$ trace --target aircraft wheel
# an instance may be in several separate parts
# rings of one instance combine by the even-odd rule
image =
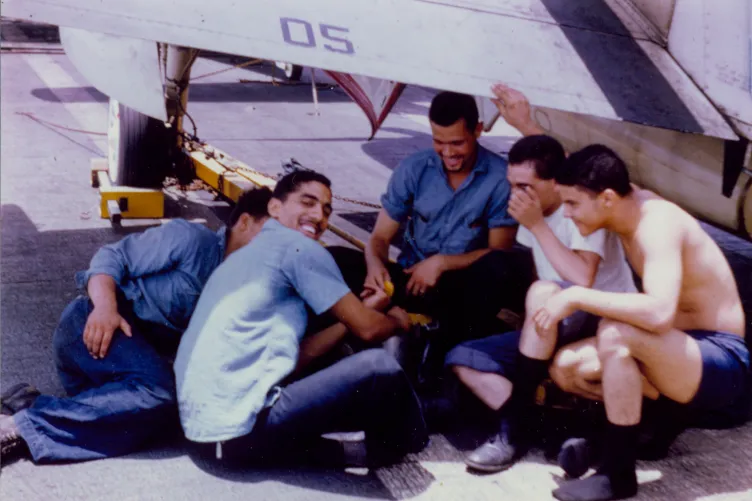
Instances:
[[[152,118],[111,99],[110,104],[108,135],[109,160],[108,165],[111,182],[115,185],[150,188],[161,187],[164,179],[170,168],[170,153],[174,143],[174,134],[159,120]]]
[[[302,66],[296,65],[289,63],[284,63],[284,71],[286,78],[290,81],[296,82],[300,80],[302,76],[303,68]]]

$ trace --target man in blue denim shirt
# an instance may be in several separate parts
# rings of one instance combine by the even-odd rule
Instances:
[[[87,289],[88,296],[79,296],[64,311],[53,336],[54,358],[62,384],[69,397],[39,396],[30,407],[11,416],[0,416],[3,463],[27,447],[33,462],[42,463],[96,459],[125,454],[139,449],[155,438],[177,428],[173,373],[170,362],[182,332],[187,326],[204,285],[223,260],[248,243],[260,230],[272,192],[265,188],[250,191],[240,198],[225,227],[215,232],[200,224],[178,219],[103,247],[95,254],[87,271],[77,274],[78,287]]]
[[[521,313],[527,288],[531,281],[532,263],[528,255],[512,250],[518,223],[506,211],[512,188],[507,180],[507,161],[477,143],[482,130],[476,103],[471,96],[442,91],[433,98],[429,113],[434,148],[411,155],[396,167],[381,201],[383,205],[365,251],[365,264],[362,254],[343,248],[331,249],[351,289],[358,291],[365,287],[383,289],[386,282],[391,281],[395,287],[395,302],[414,312],[428,313],[439,319],[443,328],[440,337],[445,350],[462,340],[492,333],[497,327],[494,319],[502,307]],[[405,226],[402,249],[396,266],[388,262],[388,250],[401,225]]]
[[[174,365],[181,422],[187,438],[208,458],[237,463],[286,464],[326,460],[344,467],[345,454],[340,443],[322,438],[325,432],[365,430],[369,465],[398,460],[404,453],[421,449],[428,439],[417,398],[398,362],[382,349],[366,350],[286,385],[287,378],[306,361],[326,352],[348,332],[366,341],[379,342],[408,327],[409,320],[405,311],[394,307],[381,314],[390,304],[384,291],[375,290],[362,302],[348,289],[332,256],[316,241],[327,227],[331,206],[330,182],[326,177],[307,170],[288,175],[277,183],[269,208],[270,217],[255,240],[222,263],[207,283],[181,342]],[[326,330],[303,339],[308,319],[307,306],[317,315],[329,311],[341,322]]]

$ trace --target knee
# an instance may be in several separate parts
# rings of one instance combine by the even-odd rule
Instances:
[[[555,357],[549,369],[549,375],[556,385],[566,392],[572,392],[575,387],[575,380],[577,376],[577,362],[573,354],[565,350],[561,350]]]
[[[574,382],[575,380],[573,372],[564,368],[552,366],[549,370],[549,374],[554,383],[562,390],[565,392],[570,393],[574,392],[575,386]]]
[[[614,356],[625,356],[629,355],[630,341],[635,328],[632,326],[618,321],[602,319],[599,325],[597,333],[597,344],[598,354],[601,359],[608,358]]]
[[[89,297],[80,296],[75,299],[66,307],[61,316],[53,335],[52,343],[54,352],[57,355],[65,351],[70,345],[82,340],[84,330],[91,308]]]
[[[534,313],[534,310],[541,306],[552,296],[561,291],[561,287],[557,284],[553,282],[540,280],[532,284],[527,293],[526,298],[526,309],[529,315],[530,314]]]
[[[396,359],[384,349],[379,348],[366,350],[354,356],[359,357],[358,365],[368,369],[369,373],[374,376],[385,377],[392,377],[401,375],[403,371]]]
[[[450,368],[452,372],[463,384],[467,385],[473,378],[476,373],[474,370],[464,366],[458,365],[451,365]]]

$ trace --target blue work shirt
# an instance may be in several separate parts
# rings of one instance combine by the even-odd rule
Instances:
[[[181,339],[174,365],[181,423],[187,439],[197,442],[220,442],[250,433],[260,411],[274,403],[279,393],[279,383],[295,369],[299,352],[299,343],[307,327],[306,303],[317,315],[327,311],[350,291],[331,255],[316,242],[270,218],[250,243],[232,254],[217,268],[204,289],[188,328]]]
[[[226,227],[215,232],[198,223],[194,223],[181,219],[174,219],[161,226],[150,228],[141,233],[130,235],[115,243],[103,246],[92,258],[89,269],[76,274],[76,281],[79,288],[86,289],[89,280],[93,275],[102,274],[111,275],[127,299],[131,301],[135,315],[143,320],[160,324],[179,332],[186,328],[204,286],[212,273],[223,260],[226,246]]]
[[[518,225],[516,221],[508,214],[507,210],[511,187],[507,180],[507,161],[479,145],[476,163],[469,175],[456,191],[451,187],[440,156],[432,149],[420,152],[409,157],[398,165],[389,181],[386,192],[381,199],[382,206],[393,220],[402,223],[407,221],[401,252],[397,263],[407,268],[435,254],[457,255],[488,247],[488,231],[493,228]]]

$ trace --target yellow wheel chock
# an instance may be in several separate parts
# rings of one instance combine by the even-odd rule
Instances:
[[[102,218],[109,218],[113,224],[119,224],[123,218],[164,218],[164,194],[162,190],[121,186],[113,186],[110,179],[107,159],[94,157],[91,161],[91,186],[99,189],[100,199],[100,214]]]

